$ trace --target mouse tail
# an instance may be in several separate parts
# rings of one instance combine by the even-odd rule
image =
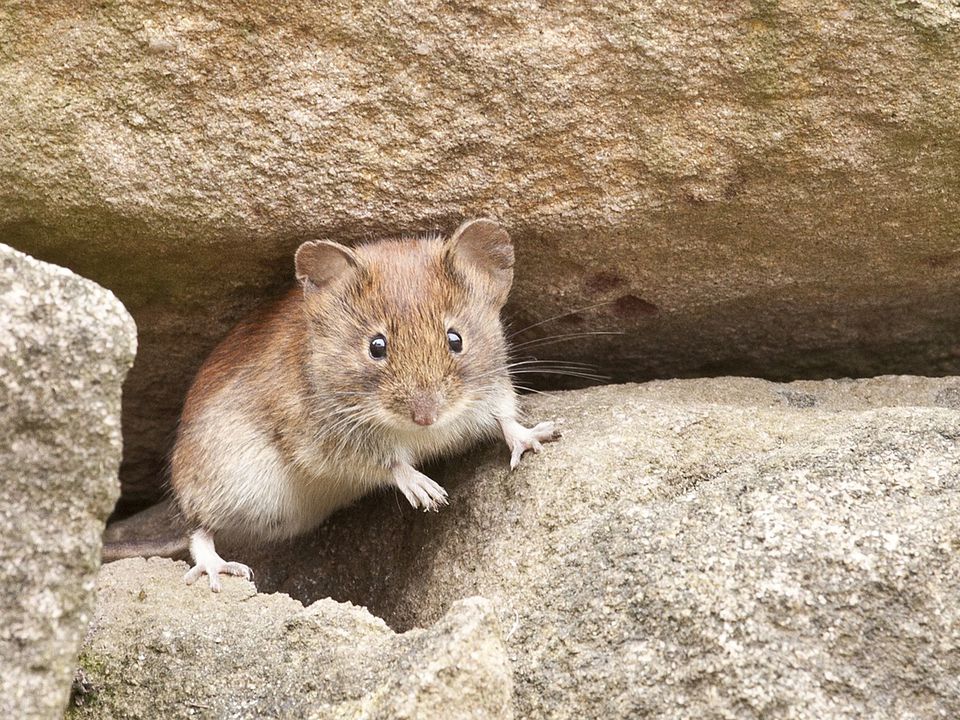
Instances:
[[[189,529],[172,500],[167,499],[135,515],[109,525],[103,534],[102,564],[132,557],[149,557],[186,558],[189,553]]]
[[[149,539],[129,541],[106,542],[103,546],[101,557],[102,564],[133,557],[154,557],[175,558],[186,557],[189,552],[189,537],[158,539]]]

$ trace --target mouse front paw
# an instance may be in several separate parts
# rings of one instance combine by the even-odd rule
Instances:
[[[414,508],[421,508],[425,511],[439,511],[439,506],[448,504],[448,495],[444,488],[424,474],[407,464],[401,464],[393,467],[393,479],[395,484]]]
[[[541,422],[532,428],[527,428],[512,418],[510,419],[501,419],[500,424],[505,440],[511,453],[510,467],[513,471],[518,465],[523,454],[529,450],[539,454],[542,448],[542,443],[554,441],[560,438],[561,434],[552,421]]]

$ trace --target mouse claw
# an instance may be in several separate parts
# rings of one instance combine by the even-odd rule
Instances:
[[[440,506],[448,505],[448,495],[445,489],[434,481],[408,464],[403,464],[393,467],[393,475],[394,483],[414,508],[422,508],[425,512],[430,511],[438,512]]]
[[[252,582],[254,577],[252,569],[245,565],[237,562],[226,562],[221,559],[219,563],[213,562],[199,563],[189,570],[184,576],[184,580],[187,585],[191,585],[204,574],[208,575],[210,590],[214,592],[220,592],[222,588],[220,580],[220,574],[241,577]]]
[[[525,452],[529,450],[538,453],[542,451],[542,443],[554,441],[560,438],[561,434],[552,421],[541,422],[532,428],[526,428],[514,419],[502,419],[500,423],[504,438],[511,452],[510,469],[515,470]]]
[[[221,574],[241,577],[252,582],[255,575],[250,567],[242,563],[224,561],[216,552],[212,537],[208,532],[201,530],[195,533],[191,539],[191,551],[197,563],[184,576],[184,581],[187,585],[191,585],[205,573],[208,577],[211,592],[220,592],[222,588],[220,578]]]
[[[510,467],[511,471],[515,470],[518,466],[524,453],[528,448],[535,452],[539,452],[542,447],[539,443],[532,444],[528,447],[520,443],[515,443],[511,451]]]

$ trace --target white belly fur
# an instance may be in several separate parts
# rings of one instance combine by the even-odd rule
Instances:
[[[315,527],[335,511],[352,503],[372,490],[392,482],[389,470],[351,452],[341,452],[333,458],[329,448],[311,447],[300,450],[294,462],[283,456],[266,431],[251,419],[248,411],[221,395],[220,402],[211,403],[198,425],[205,430],[190,440],[198,446],[191,455],[200,460],[193,473],[197,479],[182,490],[182,502],[203,525],[217,536],[259,541],[277,540],[301,534]],[[417,438],[411,437],[400,443],[405,449],[398,453],[397,460],[413,463],[439,452],[451,452],[464,445],[464,438],[481,439],[495,432],[496,420],[490,413],[466,412],[448,425]],[[503,401],[513,402],[512,392]]]
[[[197,470],[198,482],[183,490],[185,505],[193,510],[202,524],[219,535],[261,540],[275,540],[302,533],[316,526],[336,510],[353,502],[377,485],[382,485],[386,478],[343,477],[343,473],[331,472],[329,457],[308,473],[287,461],[263,431],[257,428],[243,413],[214,406],[209,410],[217,416],[204,418],[200,425],[206,428],[223,428],[223,432],[215,436],[209,433],[194,440],[203,447],[197,455],[202,459]]]

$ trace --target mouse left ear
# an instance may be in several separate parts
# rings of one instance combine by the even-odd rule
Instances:
[[[327,289],[356,270],[360,264],[358,257],[352,249],[335,242],[322,240],[305,242],[298,247],[295,256],[295,270],[297,279],[307,292]]]
[[[498,305],[502,306],[506,301],[513,279],[514,251],[512,242],[508,234],[496,221],[488,219],[475,219],[462,224],[445,243],[446,259],[456,271],[466,276],[468,280],[478,280],[483,284],[491,286]]]

